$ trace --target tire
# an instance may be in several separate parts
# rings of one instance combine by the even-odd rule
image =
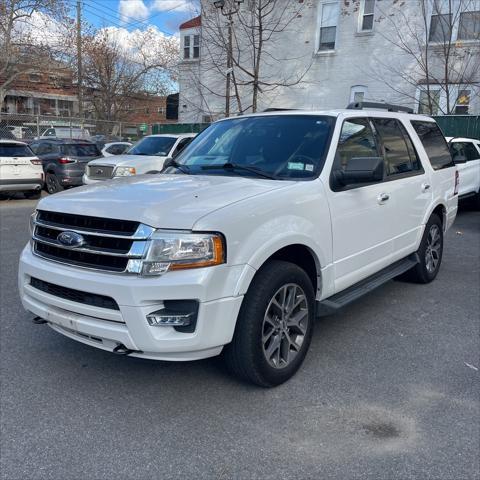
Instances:
[[[417,254],[419,258],[419,263],[404,275],[403,279],[417,283],[427,284],[433,281],[436,277],[439,271],[441,264],[443,252],[443,232],[442,223],[438,215],[432,214],[426,226]],[[432,241],[433,237],[433,232],[435,232],[438,242]],[[432,249],[432,243],[438,247]],[[432,261],[436,256],[436,262]]]
[[[47,173],[46,176],[45,186],[47,191],[49,194],[53,194],[64,190],[64,189],[60,183],[56,175],[52,173]]]
[[[160,172],[161,171],[154,170],[146,172],[146,174],[159,174]]]
[[[263,387],[273,387],[286,381],[294,375],[301,365],[309,348],[314,328],[315,310],[315,298],[313,286],[306,272],[292,263],[274,260],[267,263],[256,274],[242,303],[232,342],[225,347],[223,354],[228,370],[239,378]],[[284,298],[287,309],[293,305],[287,301],[294,298],[296,304],[291,312],[297,317],[297,322],[293,321],[289,314],[276,306],[282,304]],[[298,326],[292,325],[298,322]]]
[[[26,199],[39,199],[41,196],[41,190],[35,190],[33,191],[29,191],[23,192]]]

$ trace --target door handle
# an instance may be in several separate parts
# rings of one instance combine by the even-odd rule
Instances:
[[[378,195],[377,200],[379,204],[383,204],[389,200],[389,195],[385,193],[380,193],[382,194]]]
[[[423,183],[422,186],[422,191],[425,192],[430,189],[431,185],[427,183]]]

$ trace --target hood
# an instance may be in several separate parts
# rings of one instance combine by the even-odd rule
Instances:
[[[163,164],[163,161],[168,157],[164,156],[156,156],[136,155],[132,155],[124,154],[98,158],[90,162],[90,165],[110,165],[115,167],[118,166],[124,166],[139,167],[147,160],[157,160],[161,164]]]
[[[140,175],[102,182],[62,192],[43,198],[39,203],[37,208],[46,210],[83,215],[138,221],[156,228],[181,229],[191,229],[200,218],[216,210],[245,199],[290,185],[294,182],[241,177],[189,175],[175,174],[171,175]]]

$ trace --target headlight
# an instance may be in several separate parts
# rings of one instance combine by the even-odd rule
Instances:
[[[29,222],[29,227],[31,236],[33,236],[34,231],[35,227],[35,223],[37,216],[37,210],[36,210],[31,214]]]
[[[151,239],[147,254],[144,260],[136,265],[137,272],[143,275],[159,275],[171,270],[197,268],[218,265],[225,262],[225,253],[223,237],[218,234],[182,233],[167,232],[159,230],[154,233]]]
[[[117,167],[114,172],[114,177],[121,176],[126,176],[135,175],[136,173],[136,169],[133,167],[127,167],[119,166],[121,167]]]

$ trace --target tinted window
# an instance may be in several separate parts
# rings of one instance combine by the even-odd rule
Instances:
[[[0,143],[0,157],[30,157],[35,156],[31,150],[28,146],[16,144],[10,144]]]
[[[36,148],[35,153],[38,155],[44,155],[49,154],[53,152],[53,148],[52,144],[48,143],[42,143],[37,145]]]
[[[412,121],[411,123],[423,144],[433,169],[436,170],[455,166],[452,159],[447,143],[441,131],[436,123],[423,121]]]
[[[167,156],[177,139],[176,137],[146,137],[142,139],[129,149],[127,153],[133,155],[150,155]]]
[[[379,155],[373,132],[367,118],[354,118],[344,121],[336,153],[333,167],[333,171],[344,170],[352,158],[365,157],[378,157]]]
[[[419,169],[418,162],[412,156],[413,144],[409,150],[406,138],[397,119],[375,118],[372,120],[378,132],[381,139],[384,152],[386,171],[387,175],[393,175],[407,173]]]
[[[194,138],[185,138],[181,140],[180,141],[175,149],[175,150],[173,154],[174,156],[179,154],[191,141]]]
[[[480,158],[480,155],[473,144],[474,143],[468,142],[454,142],[450,144],[450,149],[452,156],[454,160],[457,155],[465,156],[468,161],[476,160]]]
[[[107,152],[113,155],[117,155],[122,154],[128,147],[129,149],[129,145],[116,144],[111,146],[106,149]]]
[[[214,123],[200,134],[178,157],[178,163],[188,165],[192,173],[219,175],[232,175],[221,167],[228,163],[251,167],[281,178],[313,178],[322,167],[330,137],[330,133],[335,121],[335,117],[308,115],[268,115],[264,116],[231,119]],[[233,174],[257,176],[256,174],[245,171],[236,170]]]
[[[99,156],[100,153],[96,145],[92,144],[67,144],[61,146],[62,154],[67,155],[78,157]]]

